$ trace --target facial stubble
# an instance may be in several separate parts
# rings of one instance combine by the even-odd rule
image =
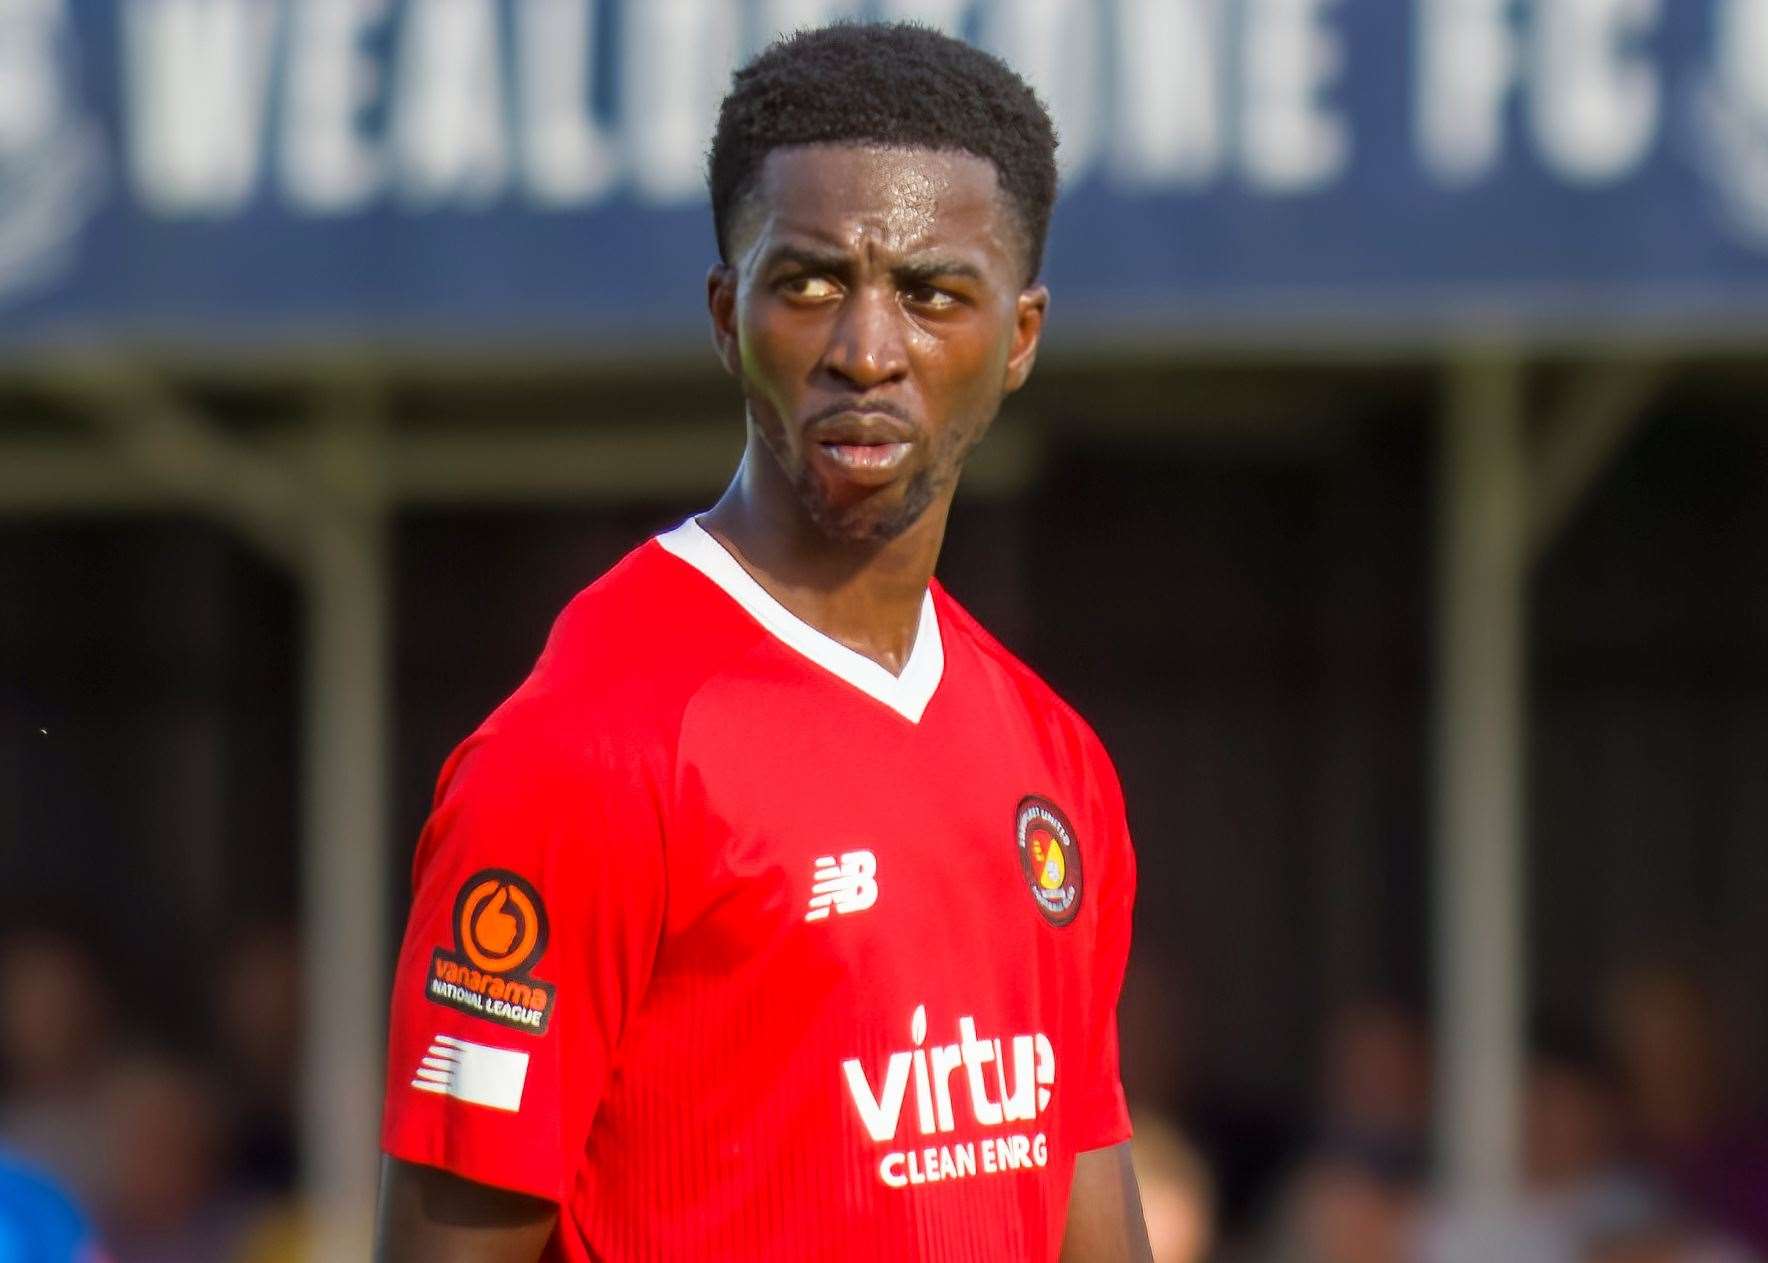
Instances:
[[[786,477],[806,515],[825,537],[836,542],[858,544],[882,544],[898,538],[920,520],[929,507],[955,485],[967,460],[987,432],[988,420],[966,427],[948,426],[936,441],[930,458],[911,474],[896,501],[879,510],[874,505],[889,489],[883,487],[844,506],[833,503],[813,473],[807,452],[795,459],[781,425],[760,420],[751,404],[750,419],[775,462]]]

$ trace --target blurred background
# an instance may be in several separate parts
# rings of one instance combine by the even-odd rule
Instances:
[[[699,171],[728,70],[780,30],[843,16],[920,18],[1000,52],[1038,85],[1059,121],[1067,183],[1050,242],[1051,325],[1039,371],[974,461],[940,571],[950,589],[1092,720],[1120,764],[1141,859],[1142,893],[1121,1022],[1143,1191],[1161,1263],[1744,1263],[1768,1251],[1768,0],[0,0],[0,1155],[55,1176],[120,1261],[363,1259],[374,1177],[386,989],[415,841],[442,758],[525,673],[563,602],[644,537],[711,503],[741,447],[739,400],[708,352],[701,295],[714,248]]]

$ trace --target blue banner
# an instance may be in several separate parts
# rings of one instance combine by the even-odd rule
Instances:
[[[999,51],[1039,87],[1059,121],[1066,186],[1049,247],[1056,336],[1129,336],[1156,342],[1185,330],[1322,332],[1488,321],[1526,330],[1748,328],[1768,333],[1768,0],[466,0],[0,0],[0,343],[103,337],[197,346],[327,344],[360,337],[411,347],[599,339],[625,344],[702,336],[702,276],[714,253],[701,176],[705,140],[731,68],[780,30],[844,16],[919,18]]]

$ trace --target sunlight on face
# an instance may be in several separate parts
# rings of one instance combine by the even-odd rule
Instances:
[[[965,460],[991,424],[1003,398],[1028,374],[1045,300],[1023,286],[1024,251],[992,164],[967,152],[816,144],[771,153],[734,239],[728,366],[742,382],[753,440],[745,460],[767,461],[767,475],[827,537],[853,541],[892,540],[918,523],[932,506],[949,504]]]

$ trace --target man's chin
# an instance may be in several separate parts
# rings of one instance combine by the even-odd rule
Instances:
[[[819,487],[800,487],[801,501],[820,532],[831,541],[849,544],[883,544],[898,538],[919,521],[931,503],[932,496],[925,480],[917,478],[900,491],[890,490],[849,500],[838,500],[828,495]]]

